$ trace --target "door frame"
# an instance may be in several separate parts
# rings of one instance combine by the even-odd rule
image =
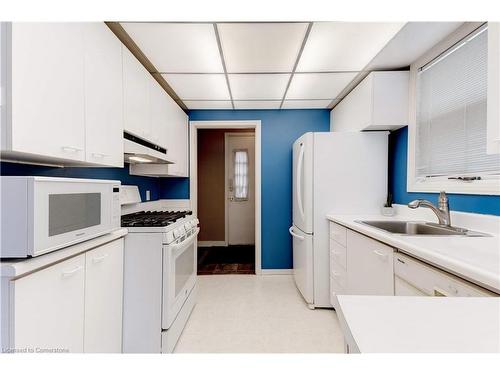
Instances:
[[[255,149],[255,133],[245,132],[228,132],[224,134],[224,148],[225,180],[225,184],[224,182],[225,188],[225,246],[229,245],[229,207],[228,184],[229,170],[228,159],[228,150],[229,152],[228,144],[228,140],[230,137],[243,136],[252,136],[254,143],[254,151]],[[255,175],[254,178],[255,181]]]
[[[190,171],[190,203],[193,214],[197,216],[198,190],[197,191],[198,175],[197,160],[198,129],[254,129],[255,139],[255,177],[255,250],[255,271],[256,275],[262,275],[261,262],[261,120],[241,120],[239,121],[190,121],[189,131],[190,153],[189,163]],[[227,225],[225,225],[226,234],[225,234],[227,242]],[[227,220],[227,214],[224,219]]]

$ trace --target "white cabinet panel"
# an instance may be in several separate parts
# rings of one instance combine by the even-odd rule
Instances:
[[[14,308],[13,323],[14,328],[13,347],[17,348],[66,349],[72,352],[83,352],[84,334],[84,279],[85,255],[80,255],[11,282]]]
[[[149,139],[151,132],[151,125],[149,101],[149,74],[146,70],[127,48],[123,45],[122,49],[123,59],[123,71],[124,115],[124,129],[132,134],[145,139]]]
[[[9,28],[11,39],[11,59],[7,62],[11,75],[10,83],[11,117],[12,124],[10,149],[14,151],[80,161],[85,160],[84,87],[84,56],[83,23],[12,23]]]
[[[347,234],[347,286],[349,294],[370,295],[394,295],[394,283],[393,248],[348,229]]]
[[[330,122],[330,131],[336,131],[386,130],[393,130],[408,125],[409,76],[409,71],[396,71],[392,72],[372,72],[362,81],[331,111]]]
[[[85,99],[86,161],[98,164],[119,167],[123,167],[123,91],[122,68],[122,50],[121,43],[104,23],[86,23],[84,27],[85,57]]]
[[[170,155],[175,162],[175,163],[168,166],[168,171],[170,176],[189,177],[188,168],[188,116],[173,100],[169,98],[169,130],[168,155]]]
[[[123,239],[119,239],[85,253],[86,270],[85,287],[85,333],[84,352],[114,353],[121,352],[122,342],[123,274]]]
[[[169,120],[168,102],[167,101],[168,95],[152,76],[150,77],[149,84],[149,88],[151,128],[151,142],[162,147],[167,149],[167,156],[168,152]]]

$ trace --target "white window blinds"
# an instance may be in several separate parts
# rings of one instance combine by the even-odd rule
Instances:
[[[244,200],[248,199],[248,186],[249,182],[248,175],[248,150],[238,150],[234,152],[234,195],[235,199],[240,200]]]
[[[487,122],[487,28],[483,27],[472,34],[418,70],[417,76],[416,161],[416,177],[469,175],[495,173],[500,172],[500,155],[487,155],[486,150]]]

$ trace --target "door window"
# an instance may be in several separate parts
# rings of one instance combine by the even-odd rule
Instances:
[[[248,200],[248,195],[249,181],[248,172],[249,168],[248,161],[249,161],[248,154],[248,150],[236,150],[234,153],[234,198],[237,200]]]

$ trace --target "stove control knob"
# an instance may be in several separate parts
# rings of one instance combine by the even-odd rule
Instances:
[[[185,230],[188,231],[191,229],[191,222],[186,222],[184,225]]]
[[[198,218],[194,219],[194,220],[197,226],[199,223],[199,219]]]
[[[170,232],[167,232],[166,235],[167,243],[170,243],[174,241],[174,234],[171,230]]]
[[[198,227],[197,226],[197,221],[198,220],[194,219],[190,221],[191,226],[194,228]]]

